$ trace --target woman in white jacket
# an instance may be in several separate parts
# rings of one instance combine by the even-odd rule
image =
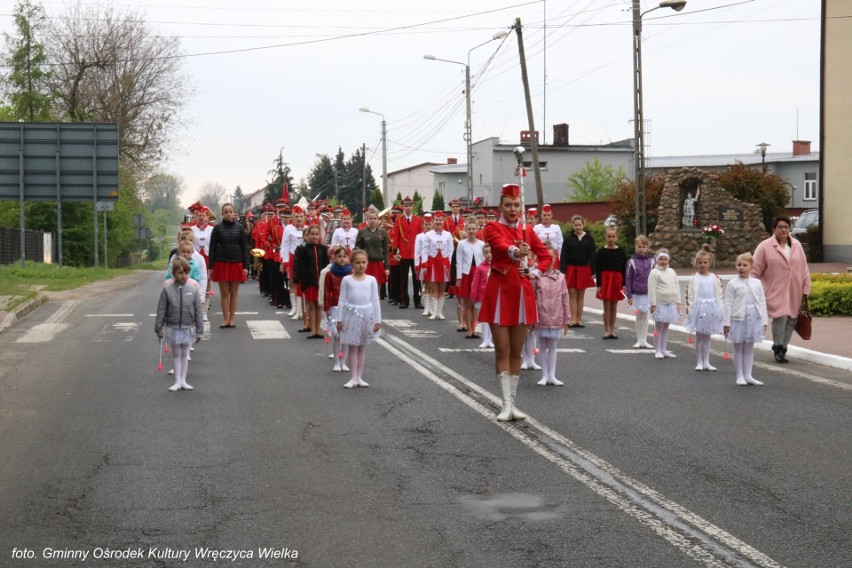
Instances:
[[[723,313],[723,330],[726,336],[729,336],[734,344],[734,363],[737,375],[736,385],[762,385],[763,383],[751,377],[754,357],[753,348],[755,342],[762,341],[768,325],[768,318],[765,295],[761,281],[750,276],[753,266],[753,258],[749,252],[737,256],[736,267],[738,277],[728,284],[725,291]]]

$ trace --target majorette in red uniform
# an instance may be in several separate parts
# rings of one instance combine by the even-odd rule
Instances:
[[[422,246],[424,269],[424,280],[430,288],[430,294],[426,301],[431,303],[426,306],[430,313],[430,319],[444,320],[442,311],[445,300],[444,289],[444,284],[450,280],[450,264],[454,249],[452,235],[447,231],[443,230],[444,213],[438,210],[434,215],[433,229],[427,232],[422,239]]]
[[[410,303],[408,288],[409,275],[413,275],[413,296],[415,308],[422,310],[420,282],[418,276],[414,271],[414,243],[417,235],[422,232],[422,224],[421,219],[413,214],[413,200],[407,196],[403,200],[403,214],[397,219],[394,230],[398,237],[397,244],[401,258],[400,263],[400,274],[399,291],[400,297],[399,308],[408,308]]]
[[[537,265],[532,269],[542,273],[549,268],[552,262],[552,257],[549,251],[535,234],[531,225],[525,225],[522,230],[519,224],[511,227],[502,216],[498,221],[487,224],[484,230],[485,241],[491,248],[492,257],[491,270],[478,321],[505,326],[531,325],[537,322],[537,314],[533,288],[529,278],[522,276],[519,267],[520,259],[514,256],[514,251],[521,242],[526,242],[537,259]],[[503,194],[515,198],[519,197],[519,186],[508,184],[503,187]]]
[[[388,236],[390,249],[389,260],[388,293],[389,302],[393,305],[398,305],[400,298],[400,284],[399,286],[400,274],[399,237],[395,228],[395,224],[398,218],[402,213],[402,207],[394,205],[391,209],[391,218],[389,222],[383,223]]]

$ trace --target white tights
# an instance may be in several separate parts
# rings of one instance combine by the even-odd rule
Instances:
[[[711,335],[696,333],[695,341],[696,359],[697,366],[710,367]]]
[[[647,333],[649,321],[648,319],[649,315],[647,312],[638,311],[635,317],[635,326],[637,339],[637,343],[641,345],[647,344]]]
[[[734,343],[734,364],[737,376],[737,380],[747,380],[752,379],[752,371],[754,359],[754,343]]]
[[[558,338],[548,338],[538,337],[540,350],[542,371],[542,379],[556,379],[555,375],[556,371]]]
[[[332,353],[337,365],[344,365],[348,355],[349,347],[348,345],[341,345],[341,341],[339,336],[333,338],[332,343]]]
[[[175,386],[182,387],[186,385],[186,377],[188,369],[188,363],[190,352],[190,344],[182,344],[170,343],[171,347],[173,360],[173,364],[175,379]]]
[[[365,362],[365,345],[348,345],[348,356],[352,382],[353,381],[357,383],[362,382],[362,374]]]
[[[535,334],[528,333],[522,349],[522,363],[526,364],[530,366],[535,363],[535,356],[536,338]]]
[[[656,353],[660,355],[665,355],[667,344],[667,334],[670,323],[655,322],[655,341]]]

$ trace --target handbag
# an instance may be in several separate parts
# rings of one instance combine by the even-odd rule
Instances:
[[[795,332],[804,340],[810,340],[812,331],[812,317],[807,308],[803,308],[799,312],[796,323]]]

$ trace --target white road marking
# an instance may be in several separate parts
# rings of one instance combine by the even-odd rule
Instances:
[[[141,322],[120,322],[112,324],[107,324],[92,341],[97,342],[106,343],[118,340],[119,341],[129,342],[133,340],[141,326]]]
[[[87,319],[88,318],[103,317],[132,317],[135,315],[131,313],[127,314],[86,314]],[[157,314],[152,314],[155,315]]]
[[[44,343],[52,341],[56,335],[63,331],[72,325],[68,323],[44,323],[35,325],[27,331],[25,335],[17,339],[16,343]]]
[[[283,325],[279,320],[247,320],[246,324],[251,333],[253,339],[289,339],[290,337]]]
[[[78,300],[69,301],[63,302],[56,312],[46,319],[44,323],[49,324],[60,323],[79,305],[80,301]]]
[[[604,350],[610,353],[617,354],[653,354],[656,352],[652,349],[608,349]]]
[[[258,315],[259,312],[255,311],[241,312],[237,311],[239,312],[234,312],[234,315]],[[222,312],[215,312],[215,315],[222,315]]]
[[[377,343],[500,428],[507,432],[529,448],[558,466],[564,471],[621,510],[649,528],[683,553],[708,566],[758,566],[766,568],[779,568],[780,564],[751,546],[620,471],[609,463],[578,446],[560,434],[541,424],[531,417],[518,425],[496,422],[494,409],[485,407],[482,403],[425,367],[426,364],[479,395],[483,399],[499,407],[500,402],[496,396],[397,337],[386,335],[386,339],[378,338]]]
[[[419,327],[417,323],[411,320],[401,319],[383,319],[383,323],[392,326],[405,336],[413,338],[436,338],[440,337],[439,333],[433,330]]]

